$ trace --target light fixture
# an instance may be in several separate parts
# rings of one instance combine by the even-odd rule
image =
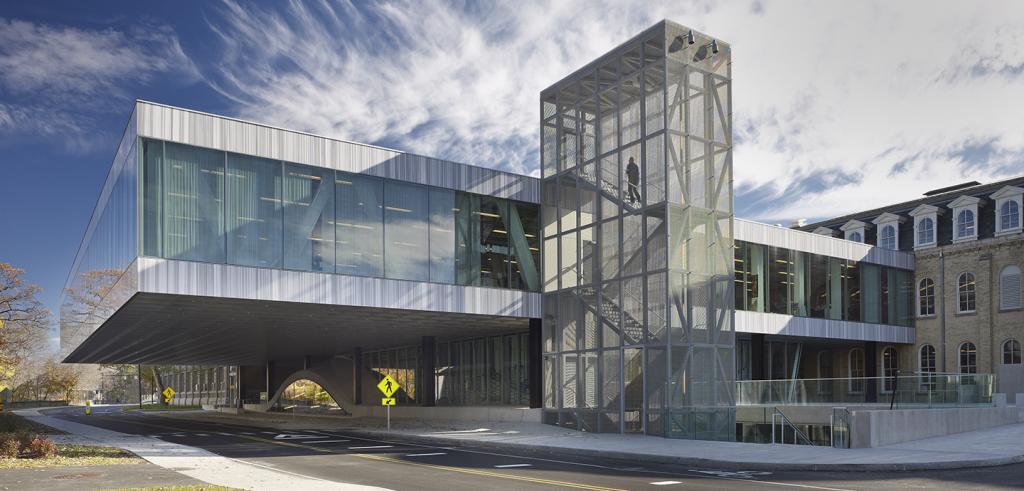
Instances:
[[[691,45],[695,44],[695,38],[692,30],[691,30],[687,32],[686,38],[687,44]]]
[[[717,54],[719,53],[719,49],[717,44],[717,40],[712,40],[711,45],[712,52],[713,54]]]

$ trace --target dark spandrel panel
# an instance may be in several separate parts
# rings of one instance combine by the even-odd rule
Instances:
[[[336,273],[361,276],[383,276],[383,180],[373,177],[339,172],[336,177]]]
[[[226,222],[227,232],[227,263],[270,268],[281,268],[283,261],[282,165],[280,161],[271,160],[228,153],[226,178],[227,192]]]
[[[225,240],[224,203],[225,153],[166,142],[163,181],[163,252],[165,258],[221,263],[226,261]]]
[[[335,252],[334,199],[334,170],[286,163],[284,167],[283,194],[284,222],[284,268],[289,269],[323,272],[333,272]]]
[[[430,255],[423,252],[430,250],[429,241],[429,195],[427,187],[420,185],[386,181],[384,190],[385,202],[384,210],[385,264],[385,276],[389,278],[422,281],[429,281]]]

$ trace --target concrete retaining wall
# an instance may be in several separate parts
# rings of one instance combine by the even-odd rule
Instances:
[[[1017,407],[979,407],[977,408],[959,408],[888,410],[853,410],[851,414],[851,448],[879,447],[893,444],[1017,423],[1022,422],[1021,413]]]

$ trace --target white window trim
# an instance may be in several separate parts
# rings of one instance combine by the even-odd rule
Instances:
[[[934,280],[929,277],[923,277],[918,279],[915,288],[916,308],[915,317],[920,318],[932,318],[936,317],[936,309],[935,286]],[[933,306],[932,304],[933,312],[930,314],[921,314],[921,284],[926,280],[932,281],[932,292]]]
[[[850,235],[854,233],[860,233],[862,239],[859,243],[865,243],[866,238],[866,234],[865,232],[868,226],[866,223],[858,220],[850,220],[840,227],[840,229],[844,234],[844,240],[851,240]]]
[[[1024,271],[1019,267],[1015,265],[1009,265],[1004,267],[999,271],[998,294],[1000,311],[1007,311],[1018,310],[1024,307],[1024,292],[1022,292],[1024,283]],[[1012,268],[1016,268],[1017,282],[1017,305],[1007,305],[1003,302],[1006,298],[1004,295],[1004,279],[1007,273]]]
[[[905,218],[891,213],[886,212],[871,221],[876,227],[876,246],[881,247],[881,231],[887,226],[892,226],[894,231],[894,246],[892,250],[900,250],[899,238],[900,234],[899,228],[899,224],[905,221]]]
[[[1024,225],[1024,188],[1013,186],[1005,186],[989,197],[994,200],[995,230],[995,236],[1002,236],[1021,232]],[[1005,229],[1002,228],[1001,217],[1001,208],[1007,201],[1013,201],[1017,203],[1019,217],[1017,226]]]
[[[937,245],[938,233],[938,219],[939,215],[943,214],[944,210],[935,206],[926,204],[921,204],[908,214],[914,219],[914,250],[920,250],[934,247]],[[932,241],[924,243],[919,242],[919,234],[918,234],[920,222],[929,217],[932,221],[933,227]]]
[[[979,223],[978,208],[984,199],[965,195],[958,198],[947,205],[952,211],[951,215],[952,225],[952,243],[959,243],[973,241],[977,240],[978,236]],[[965,210],[969,210],[972,212],[974,219],[973,234],[961,238],[958,234],[958,227],[957,220],[960,213]]]
[[[978,299],[977,290],[977,276],[973,273],[969,271],[965,271],[956,275],[955,280],[955,285],[956,313],[961,314],[972,314],[977,312],[977,303]],[[960,307],[960,278],[969,274],[974,278],[974,298],[975,300],[974,309],[968,310],[961,310]]]
[[[819,227],[815,229],[813,233],[826,236],[833,237],[835,236],[835,232],[833,229],[826,227]]]

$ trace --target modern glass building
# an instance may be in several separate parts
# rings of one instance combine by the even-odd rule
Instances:
[[[877,375],[898,369],[894,346],[913,345],[913,255],[826,235],[733,219],[731,49],[725,42],[664,20],[540,93],[541,178],[517,175],[147,102],[137,101],[66,283],[61,312],[61,347],[67,362],[188,365],[167,378],[183,398],[266,411],[292,382],[307,378],[329,392],[341,410],[359,416],[380,410],[376,383],[386,374],[400,382],[398,415],[537,421],[590,432],[637,433],[677,438],[733,440],[741,433],[735,380]],[[886,387],[854,385],[867,400]]]
[[[544,247],[544,421],[587,431],[641,433],[687,438],[732,440],[735,436],[733,391],[734,367],[730,48],[727,44],[670,22],[662,22],[541,92],[542,191]]]

